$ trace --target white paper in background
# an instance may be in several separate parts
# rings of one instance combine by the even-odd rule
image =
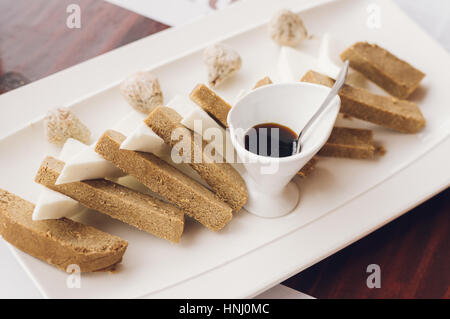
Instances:
[[[435,39],[439,42],[450,52],[450,8],[450,0],[434,0],[430,1],[424,0],[395,0],[394,2],[422,27]]]
[[[237,0],[104,0],[152,19],[171,26],[176,26],[185,24],[214,11],[226,7]]]

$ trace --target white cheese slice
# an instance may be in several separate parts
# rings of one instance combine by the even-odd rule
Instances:
[[[206,112],[190,100],[188,97],[177,95],[166,105],[172,108],[180,114],[183,118],[181,124],[190,129],[198,134],[202,135],[203,139],[208,143],[214,143],[214,148],[221,156],[226,157],[227,140],[231,141],[228,130],[226,130],[220,125]]]
[[[181,124],[199,134],[208,142],[213,139],[217,151],[220,155],[224,155],[227,135],[229,133],[214,120],[203,110],[186,97],[177,94],[171,101],[167,103],[167,106],[175,110],[182,118]],[[165,160],[170,158],[171,149],[164,142],[161,138],[157,135],[144,123],[137,125],[136,128],[121,145],[121,149],[133,150],[152,153]]]
[[[69,197],[52,190],[43,187],[40,196],[37,202],[32,215],[32,219],[35,220],[58,219],[64,217],[69,218],[79,213],[84,210],[84,207],[76,201]]]
[[[103,158],[94,151],[94,146],[88,146],[78,142],[83,145],[78,145],[78,147],[83,149],[65,161],[65,165],[61,173],[56,182],[56,185],[64,184],[73,182],[103,178],[107,177],[112,178],[123,176],[123,172],[111,163]]]
[[[69,218],[82,211],[82,207],[78,202],[67,196],[43,187],[33,212],[32,219],[35,220],[56,219],[64,217]],[[59,160],[66,162],[75,155],[83,150],[88,146],[75,139],[69,138],[64,145],[58,157]]]
[[[317,71],[335,79],[338,75],[340,71],[340,67],[334,63],[331,57],[331,53],[330,48],[331,39],[329,33],[325,33],[322,37],[318,55]]]
[[[340,67],[334,63],[330,56],[330,43],[331,41],[330,36],[327,32],[321,38],[320,46],[316,57],[314,56],[299,50],[289,47],[284,46],[281,48],[278,63],[278,75],[282,83],[283,82],[296,82],[300,80],[307,71],[312,70],[322,73],[335,79],[340,70]]]
[[[135,129],[129,134],[120,147],[121,149],[151,153],[157,156],[190,177],[205,185],[198,174],[188,164],[184,163],[176,164],[171,157],[171,148],[141,120],[139,124],[135,125]],[[178,109],[179,113],[186,115],[190,110]],[[122,178],[118,181],[127,181],[131,178]],[[172,106],[174,103],[169,102],[168,106]]]
[[[165,104],[179,113],[182,118],[181,124],[201,135],[207,142],[213,140],[216,151],[223,156],[226,149],[228,132],[223,128],[203,110],[195,104],[188,98],[177,94],[169,103]],[[206,185],[201,179],[199,175],[189,165],[185,163],[178,164],[173,161],[171,157],[171,148],[144,123],[140,123],[135,129],[126,139],[121,145],[121,149],[153,153],[188,176],[201,183]]]
[[[140,125],[130,137],[132,137],[122,142],[121,149],[124,149],[151,153],[173,166],[186,175],[206,186],[196,171],[191,168],[187,163],[175,163],[171,157],[171,148],[158,136],[144,123],[145,127]],[[131,180],[126,177],[119,179],[119,183],[120,185],[122,180],[126,181]],[[135,187],[131,187],[128,185],[123,185],[125,186],[136,189]]]
[[[318,60],[317,58],[301,51],[290,47],[284,46],[280,48],[280,53],[278,61],[278,75],[281,82],[298,82],[303,76],[306,72],[312,69],[317,70]]]
[[[136,128],[138,124],[139,125],[142,124],[147,115],[144,114],[136,111],[132,110],[113,126],[112,129],[121,133],[126,136],[130,135]]]
[[[224,131],[222,127],[213,119],[202,109],[194,103],[186,96],[176,95],[171,101],[167,103],[167,106],[173,109],[181,115],[182,119],[181,123],[188,128],[201,135],[209,128],[218,128]],[[202,124],[200,125],[196,125],[195,121],[200,121],[196,124]]]
[[[97,154],[94,149],[94,145],[88,146],[74,139],[68,139],[64,145],[58,158],[66,163],[63,169],[55,184],[61,184],[99,178],[117,178],[124,175],[123,172]],[[32,220],[57,219],[64,217],[69,218],[81,212],[85,209],[81,204],[69,197],[54,191],[44,188],[41,192],[39,199],[33,212]],[[113,129],[125,134],[130,132],[146,117],[137,112],[132,111],[115,125]]]
[[[64,162],[66,162],[76,155],[77,154],[84,150],[88,146],[79,141],[75,139],[69,138],[65,143],[58,157],[58,159]]]
[[[59,177],[56,182],[57,185],[86,180],[89,180],[101,178],[116,178],[125,175],[123,172],[111,163],[103,158],[95,152],[95,142],[92,146],[88,146],[75,140],[69,139],[64,146],[60,156],[60,159],[66,163]],[[145,115],[132,110],[112,128],[125,135],[129,134],[135,128],[143,122]]]
[[[121,149],[137,151],[152,153],[157,156],[161,158],[170,157],[171,150],[169,146],[165,144],[163,140],[157,135],[142,121],[136,127],[135,125],[135,130],[129,134],[125,140],[122,143],[120,147]]]

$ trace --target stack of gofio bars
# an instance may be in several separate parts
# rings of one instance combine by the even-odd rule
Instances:
[[[95,145],[95,151],[102,157],[127,174],[134,177],[163,200],[127,187],[108,179],[86,180],[59,184],[57,181],[63,170],[65,163],[57,158],[49,156],[45,158],[35,177],[36,182],[52,190],[76,200],[84,206],[97,211],[161,238],[173,242],[179,242],[183,232],[185,214],[193,218],[209,229],[217,231],[223,228],[232,218],[232,213],[240,210],[247,200],[248,196],[245,182],[235,169],[223,160],[216,164],[204,151],[205,141],[194,137],[195,133],[180,124],[181,117],[172,109],[160,106],[151,113],[145,121],[171,148],[175,143],[169,138],[175,129],[184,129],[192,142],[192,158],[195,152],[201,152],[203,159],[198,163],[192,160],[189,164],[209,187],[204,186],[154,154],[121,149],[120,146],[126,137],[117,131],[109,130],[102,135]],[[5,239],[18,248],[63,270],[69,265],[78,264],[83,272],[109,269],[121,260],[127,246],[127,241],[65,218],[54,220],[32,221],[34,205],[2,189],[0,194],[1,224],[0,231]],[[71,124],[79,122],[75,119]]]

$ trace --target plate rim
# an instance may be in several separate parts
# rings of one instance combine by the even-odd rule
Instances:
[[[31,89],[47,86],[47,83],[56,79],[71,76],[71,70],[87,69],[93,63],[98,63],[103,58],[119,55],[116,53],[122,49],[129,49],[139,43],[161,37],[170,35],[169,31],[184,29],[185,26],[170,29],[137,41],[131,44],[97,57],[33,83],[26,87],[16,90],[7,95],[8,99],[16,99]],[[422,190],[422,194],[417,201],[389,219],[366,232],[355,237],[349,241],[343,246],[320,258],[309,264],[309,266],[323,259],[381,227],[400,216],[408,210],[418,205],[425,200],[448,186],[449,181],[446,181],[443,185],[431,185],[428,190]],[[194,281],[200,277],[208,273],[212,273],[217,269],[224,267],[232,263],[237,259],[245,259],[247,256],[272,244],[272,242],[222,265],[172,286],[139,297],[139,298],[154,297],[162,296],[185,282]],[[41,293],[46,298],[50,298],[45,289],[31,273],[13,247],[8,244],[8,246],[22,267]],[[401,173],[410,169],[411,166],[424,162],[423,158],[430,155],[426,154],[416,162],[403,168],[399,171],[374,187],[359,195],[351,201],[358,200],[382,185],[384,185]],[[249,298],[267,289],[283,280],[284,279],[272,281],[272,279],[270,284],[261,285],[257,290],[248,289],[240,293],[238,298]],[[195,46],[188,50],[182,53],[166,59],[150,67],[153,68],[171,61],[183,58],[211,41],[207,41]],[[116,85],[120,81],[121,77],[106,85],[81,96],[81,98],[73,99],[69,106]],[[237,34],[242,33],[259,26],[267,20],[263,18],[263,22],[253,23],[244,28],[240,28],[238,32],[229,32],[219,37],[214,39],[214,41],[230,37]],[[240,5],[235,5],[226,10],[212,14],[215,16],[226,16],[235,10],[242,9]],[[295,7],[294,4],[299,6],[298,1],[288,0],[284,0],[277,3],[277,7]],[[397,10],[402,13],[404,12],[389,0],[373,0],[380,3],[385,6],[389,5],[393,10]],[[273,241],[282,243],[287,237],[299,232],[309,225],[304,226]],[[351,203],[347,203],[328,213],[324,216],[315,220],[310,224],[313,224],[335,212],[340,210]],[[432,149],[429,153],[441,148],[443,144],[450,144],[448,136]],[[340,0],[323,0],[319,3],[315,3],[314,7],[337,1]],[[306,0],[300,3],[306,6],[311,5],[312,1]],[[21,129],[23,125],[3,137],[5,138]],[[200,24],[212,15],[192,23],[195,24]],[[308,265],[302,267],[297,267],[298,272],[305,269]],[[248,0],[246,4],[258,1],[259,4],[261,0]],[[406,17],[411,23],[417,24],[408,17]],[[437,165],[432,168],[438,172]],[[0,102],[5,100],[0,95]],[[262,0],[267,3],[271,0]],[[0,141],[2,138],[0,133]]]

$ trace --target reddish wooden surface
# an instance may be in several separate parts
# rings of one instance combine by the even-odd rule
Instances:
[[[393,222],[365,238],[286,281],[287,285],[319,298],[450,298],[450,288],[449,245],[450,239],[449,219],[450,207],[450,189],[447,190]],[[0,5],[0,76],[10,71],[17,72],[32,81],[36,80],[143,37],[167,28],[167,26],[98,0],[1,0]],[[66,6],[72,3],[80,4],[82,12],[82,29],[67,29],[66,24]],[[366,267],[370,264],[378,264],[381,268],[381,289],[369,289],[366,285]]]
[[[119,8],[101,0],[1,0],[0,5],[0,73],[11,71],[19,72],[31,81],[36,80],[136,40],[169,27],[158,22],[147,19],[137,14]],[[81,20],[82,24],[80,29],[69,29],[66,25],[67,14],[66,9],[69,4],[78,4],[81,8]]]
[[[450,282],[449,254],[450,232],[449,224],[450,208],[450,188],[394,221],[368,236],[286,281],[286,285],[300,290],[318,298],[450,298],[449,286]],[[369,264],[376,264],[380,266],[381,274],[381,288],[369,289],[366,284],[367,275],[366,269]]]

